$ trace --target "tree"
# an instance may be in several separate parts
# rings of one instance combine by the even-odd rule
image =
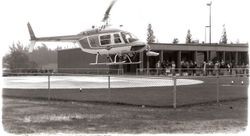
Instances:
[[[173,40],[173,44],[178,44],[179,42],[178,38],[174,38]]]
[[[56,65],[57,63],[57,50],[61,49],[58,47],[54,50],[49,49],[44,43],[42,46],[39,46],[30,53],[29,54],[29,58],[33,61],[37,63],[39,67],[44,68],[46,68],[51,65]]]
[[[37,65],[34,61],[30,61],[29,57],[28,56],[28,49],[23,46],[19,41],[17,44],[14,44],[14,42],[10,48],[10,54],[7,54],[3,59],[3,63],[7,65],[8,67],[8,68],[12,69],[21,68],[36,68],[37,66]]]
[[[191,43],[192,41],[192,34],[191,36],[190,30],[188,30],[186,38],[186,43]]]
[[[226,25],[223,25],[223,29],[222,36],[221,35],[220,43],[225,44],[227,44],[227,39],[228,41],[227,36],[225,26]]]
[[[147,37],[147,43],[154,43],[155,42],[155,38],[154,33],[152,29],[152,25],[150,23],[148,26],[147,32],[148,30]]]

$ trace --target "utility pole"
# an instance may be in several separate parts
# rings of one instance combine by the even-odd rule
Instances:
[[[210,27],[209,32],[209,42],[211,46],[211,9],[212,1],[209,3],[207,3],[207,6],[209,6],[209,29]]]
[[[205,28],[205,34],[204,43],[206,43],[206,25]]]
[[[205,35],[204,43],[206,43],[207,39],[207,30],[206,29],[210,27],[211,26],[205,26]]]

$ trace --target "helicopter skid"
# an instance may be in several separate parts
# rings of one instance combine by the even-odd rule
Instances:
[[[128,62],[122,61],[124,62],[118,62],[104,63],[90,63],[90,65],[127,65],[136,64],[140,64],[141,62],[142,61],[136,62]]]

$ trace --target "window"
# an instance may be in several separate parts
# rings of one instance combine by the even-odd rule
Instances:
[[[138,40],[135,36],[130,33],[122,32],[121,35],[122,33],[122,37],[125,42],[126,43],[133,42]]]
[[[125,43],[128,43],[128,41],[125,34],[123,33],[121,33],[123,39]]]
[[[114,42],[117,43],[121,43],[120,35],[118,34],[114,34]]]
[[[111,36],[109,35],[102,35],[104,36],[100,36],[100,40],[102,46],[103,45],[111,44]]]
[[[99,43],[98,36],[92,36],[88,38],[91,46],[94,47],[98,47]]]
[[[85,39],[81,39],[79,42],[83,49],[84,48],[89,48],[90,46],[89,47],[89,43],[87,39],[88,38],[83,38]]]

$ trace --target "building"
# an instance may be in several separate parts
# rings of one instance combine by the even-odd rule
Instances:
[[[102,68],[119,69],[117,68],[123,69],[124,72],[128,74],[131,73],[135,73],[137,68],[155,68],[158,61],[162,62],[165,61],[174,62],[179,69],[181,66],[181,61],[190,61],[197,62],[198,65],[201,65],[205,61],[223,61],[227,63],[231,63],[234,66],[246,65],[249,62],[248,57],[248,44],[217,44],[219,43],[205,44],[192,43],[188,44],[179,44],[157,43],[151,43],[150,46],[152,50],[160,53],[160,55],[155,57],[147,57],[145,52],[136,54],[133,58],[134,61],[139,61],[140,59],[143,63],[135,65],[111,66],[110,67],[104,66],[93,66],[88,64],[95,62],[95,55],[86,53],[79,48],[62,50],[58,51],[58,69],[72,68],[70,69],[77,68],[84,68],[89,69]],[[99,61],[105,62],[106,58],[102,57]]]

